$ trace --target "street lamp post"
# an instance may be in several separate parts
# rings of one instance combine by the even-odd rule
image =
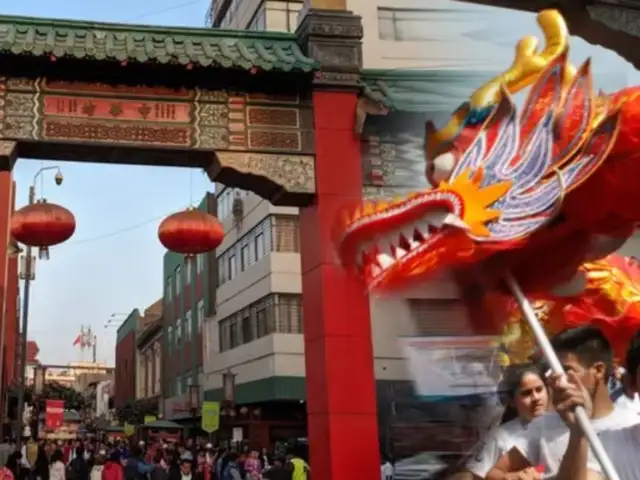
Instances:
[[[35,438],[39,438],[40,416],[41,411],[40,407],[41,401],[41,397],[44,393],[46,373],[46,367],[37,364],[34,369],[33,394],[33,400],[35,422],[31,429]]]
[[[20,344],[20,372],[18,396],[18,422],[21,422],[24,414],[24,398],[26,382],[26,358],[30,289],[31,281],[35,279],[35,259],[32,255],[32,247],[27,245],[24,257],[24,262],[20,267],[24,267],[24,271],[20,273],[20,277],[24,280],[22,318]],[[32,184],[29,188],[28,197],[28,205],[33,205],[36,201],[36,183],[39,177],[43,172],[51,170],[57,170],[54,181],[58,186],[62,184],[63,177],[59,167],[54,166],[40,168],[34,176]],[[19,452],[22,444],[22,431],[18,431],[16,447]],[[22,425],[18,428],[21,430]]]
[[[189,385],[189,398],[190,412],[193,423],[200,409],[200,385],[196,384]],[[191,436],[195,441],[197,430],[194,425],[191,430]]]

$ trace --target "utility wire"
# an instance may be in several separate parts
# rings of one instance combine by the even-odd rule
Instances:
[[[158,15],[193,5],[197,4],[202,2],[204,0],[191,0],[179,4],[175,4],[162,9],[157,10],[148,12],[138,16],[130,20],[130,22],[136,22],[152,16]]]
[[[143,222],[133,225],[98,236],[88,238],[75,241],[66,242],[58,246],[78,245],[101,240],[109,238],[133,231],[140,228],[167,217],[169,214],[163,215],[149,219]]]

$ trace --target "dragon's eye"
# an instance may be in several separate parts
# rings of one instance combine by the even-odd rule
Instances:
[[[440,182],[448,180],[455,166],[456,162],[455,156],[450,152],[446,152],[436,157],[433,161],[432,179],[437,186]]]

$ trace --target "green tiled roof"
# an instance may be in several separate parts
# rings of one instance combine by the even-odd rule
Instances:
[[[0,53],[20,55],[67,57],[81,59],[144,63],[149,62],[164,64],[192,64],[197,66],[250,69],[254,67],[270,71],[311,71],[319,67],[318,63],[304,55],[297,44],[295,35],[275,32],[254,32],[201,28],[161,27],[8,16],[0,16]]]
[[[393,111],[402,111],[419,113],[440,111],[441,112],[452,111],[469,98],[472,92],[495,75],[495,72],[482,71],[442,70],[376,70],[364,69],[362,73],[363,95],[372,100],[378,102]]]

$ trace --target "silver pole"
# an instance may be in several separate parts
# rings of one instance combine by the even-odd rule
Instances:
[[[29,304],[30,296],[30,286],[33,269],[32,262],[32,250],[31,246],[27,246],[25,256],[25,275],[23,297],[21,334],[20,341],[20,360],[18,400],[18,421],[19,429],[16,444],[17,451],[21,451],[24,408],[24,397],[26,385],[26,358],[28,325]],[[35,203],[35,177],[34,183],[29,189],[29,194],[28,205]]]
[[[22,425],[24,413],[24,397],[26,386],[26,357],[28,326],[28,320],[30,293],[30,285],[33,272],[33,266],[32,249],[30,245],[26,249],[25,274],[22,313],[20,360],[20,372],[18,398],[18,415],[19,431],[17,437],[17,450],[20,451],[22,442]],[[59,166],[41,167],[34,176],[32,184],[29,188],[28,201],[28,205],[33,205],[36,200],[36,183],[38,178],[44,171],[53,170],[57,170],[55,181],[56,185],[61,185],[63,178]]]
[[[565,374],[563,367],[546,334],[536,315],[534,310],[530,303],[524,294],[518,283],[512,275],[508,274],[506,278],[506,283],[513,294],[522,312],[522,313],[535,337],[538,345],[554,373]],[[620,478],[590,422],[584,407],[577,407],[574,412],[579,426],[587,439],[592,450],[600,465],[605,476],[610,480],[620,480]]]

